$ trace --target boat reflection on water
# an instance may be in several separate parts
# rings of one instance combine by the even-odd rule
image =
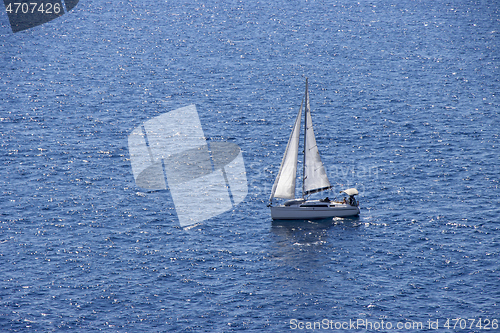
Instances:
[[[333,227],[337,227],[343,230],[355,228],[361,225],[360,219],[359,215],[354,217],[317,219],[311,220],[273,220],[271,226],[271,232],[277,236],[281,237],[283,242],[292,243],[292,245],[297,245],[308,246],[319,245],[325,242],[332,232],[330,229]]]

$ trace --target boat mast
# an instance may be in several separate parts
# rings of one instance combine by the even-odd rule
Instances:
[[[308,110],[310,113],[309,106],[309,102],[308,97],[309,99],[308,92],[308,79],[306,76],[306,83],[305,98],[304,96],[305,102],[305,110],[304,115],[305,113],[304,130],[304,143],[303,150],[304,148],[303,159],[303,166],[302,193],[302,197],[304,200],[305,196],[305,180],[306,174],[305,176],[306,158],[306,150],[307,144],[306,146],[307,130],[307,125],[308,127],[307,120],[307,116]]]

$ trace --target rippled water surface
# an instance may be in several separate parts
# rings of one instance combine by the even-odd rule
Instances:
[[[434,322],[444,331],[447,318],[467,318],[467,328],[451,325],[451,331],[483,332],[486,321],[500,320],[499,234],[500,22],[499,5],[490,1],[242,1],[169,1],[165,2],[81,0],[73,11],[53,21],[27,31],[0,35],[0,190],[0,331],[97,331],[122,332],[191,331],[195,332],[258,331],[289,331],[316,322],[385,321],[377,331],[397,331],[395,325],[421,323],[423,332]],[[163,113],[195,103],[207,139],[234,142],[243,150],[248,182],[247,199],[232,210],[187,229],[180,228],[169,191],[147,191],[135,186],[126,139],[138,125]],[[333,197],[344,188],[355,187],[360,191],[361,213],[357,218],[272,223],[267,202],[304,91],[305,76],[309,78],[311,103],[318,145],[334,190],[325,194]],[[363,325],[348,331],[375,331]]]

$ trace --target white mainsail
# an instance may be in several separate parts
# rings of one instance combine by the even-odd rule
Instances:
[[[313,128],[307,83],[306,79],[306,90],[305,97],[306,101],[305,106],[305,138],[304,161],[303,188],[303,196],[329,189],[331,186],[329,181],[317,147],[316,141]]]
[[[274,197],[289,199],[295,198],[296,172],[297,170],[298,154],[300,135],[300,129],[302,114],[302,108],[302,103],[298,114],[283,157],[279,172],[276,179],[271,193],[270,200]]]
[[[312,122],[309,99],[307,78],[306,81],[305,106],[304,153],[303,186],[303,197],[310,194],[329,189],[331,186],[329,181],[317,147]],[[280,168],[271,193],[270,201],[275,197],[287,199],[291,199],[295,198],[295,193],[296,177],[298,157],[302,111],[304,104],[303,100],[285,151]]]

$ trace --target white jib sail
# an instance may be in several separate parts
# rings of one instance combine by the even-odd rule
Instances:
[[[296,171],[297,171],[298,154],[300,135],[300,129],[303,105],[302,103],[298,114],[283,157],[279,172],[276,179],[271,193],[270,200],[274,197],[289,199],[295,198]]]
[[[305,162],[304,169],[303,190],[303,194],[306,195],[328,189],[331,187],[323,164],[318,149],[314,133],[310,108],[309,97],[306,83],[306,95],[305,116],[306,120],[305,129],[305,148],[304,152],[305,156],[304,161]]]

